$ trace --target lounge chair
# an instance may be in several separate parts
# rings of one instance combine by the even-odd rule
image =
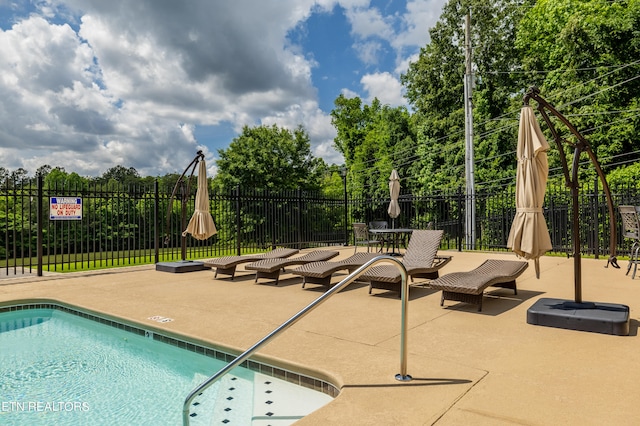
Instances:
[[[381,255],[376,253],[367,253],[361,252],[339,261],[325,261],[309,263],[294,269],[292,273],[303,277],[302,289],[308,283],[319,284],[330,288],[332,275],[339,271],[346,270],[352,272],[370,260]]]
[[[259,278],[266,278],[275,279],[275,284],[277,285],[279,281],[279,277],[280,273],[285,267],[293,265],[301,265],[309,263],[328,260],[336,256],[340,253],[336,251],[320,250],[307,253],[301,256],[276,259],[263,259],[245,266],[245,270],[255,270],[256,272],[255,282],[257,282]]]
[[[439,275],[439,270],[451,260],[451,256],[438,256],[437,253],[441,240],[444,234],[442,230],[414,230],[409,240],[402,262],[406,269],[408,274],[412,281],[416,278],[436,279]],[[369,295],[374,288],[387,290],[396,291],[400,294],[402,277],[400,272],[396,266],[392,265],[375,266],[359,277],[360,280],[369,282]]]
[[[232,280],[234,279],[236,268],[238,264],[253,262],[263,259],[278,258],[287,258],[299,252],[299,249],[281,248],[278,248],[266,253],[235,256],[227,256],[205,260],[203,262],[205,268],[216,268],[215,271],[214,278],[217,278],[218,274],[230,275]]]
[[[484,291],[489,286],[513,289],[515,294],[517,294],[516,280],[524,271],[528,267],[528,263],[524,261],[516,261],[489,259],[473,270],[465,272],[456,272],[447,274],[429,283],[429,287],[436,289],[442,290],[441,304],[439,305],[443,306],[445,300],[450,300],[474,304],[478,304],[478,311],[482,311],[482,303]]]

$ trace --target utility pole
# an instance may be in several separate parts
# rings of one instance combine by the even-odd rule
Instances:
[[[473,108],[472,91],[473,87],[472,56],[470,25],[470,11],[465,17],[465,66],[464,89],[465,123],[465,174],[466,190],[465,213],[465,239],[466,247],[469,251],[475,249],[476,234],[475,213],[475,193],[473,127]]]

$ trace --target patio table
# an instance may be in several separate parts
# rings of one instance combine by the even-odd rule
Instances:
[[[392,253],[389,253],[389,255],[394,256],[401,256],[398,247],[398,252],[396,252],[396,247],[398,244],[399,235],[404,234],[410,234],[415,230],[410,228],[388,228],[384,229],[369,229],[370,234],[388,234],[392,235],[393,240],[392,249]]]

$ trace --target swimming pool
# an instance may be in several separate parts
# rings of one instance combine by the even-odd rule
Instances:
[[[166,335],[125,324],[67,307],[53,304],[32,304],[0,308],[0,425],[133,424],[180,425],[184,398],[196,386],[229,362],[233,356],[212,348],[198,345]],[[321,380],[248,360],[245,368],[236,368],[195,400],[191,409],[193,425],[206,424],[289,424],[331,401],[339,392],[333,385]]]

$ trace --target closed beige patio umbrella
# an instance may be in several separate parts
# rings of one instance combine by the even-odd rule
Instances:
[[[398,202],[399,195],[400,191],[400,187],[399,176],[395,168],[391,173],[389,181],[390,199],[390,203],[388,209],[388,214],[393,220],[392,228],[395,228],[395,220],[399,215],[401,211]]]
[[[186,229],[183,233],[184,236],[189,233],[195,238],[199,240],[204,240],[217,233],[214,222],[209,210],[209,203],[208,186],[205,161],[202,159],[199,164],[198,177],[198,184],[196,193],[195,210],[190,220]]]
[[[528,259],[533,259],[535,264],[536,278],[540,277],[539,257],[553,248],[543,213],[543,205],[549,168],[546,153],[550,147],[539,126],[532,107],[527,105],[522,108],[520,119],[517,152],[518,162],[516,180],[516,212],[508,238],[507,246],[519,256]]]

